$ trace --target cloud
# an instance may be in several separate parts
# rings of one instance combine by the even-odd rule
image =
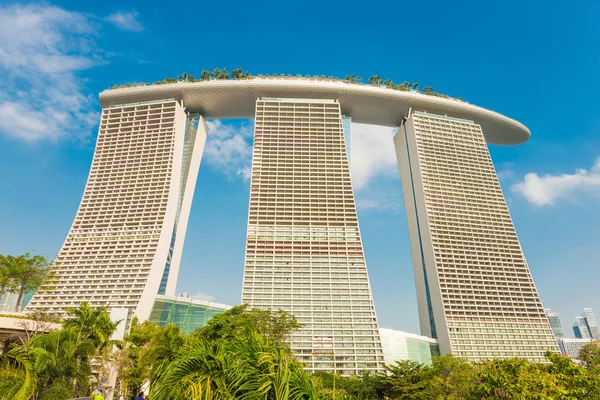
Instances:
[[[116,12],[104,18],[104,20],[114,25],[118,28],[125,31],[139,32],[143,30],[143,26],[139,20],[139,14],[134,11],[132,12]]]
[[[77,77],[77,72],[105,63],[94,41],[98,27],[88,16],[49,5],[0,5],[0,133],[25,140],[54,139],[67,136],[87,137],[97,122],[98,117],[93,96],[83,94],[82,80]]]
[[[232,123],[224,123],[220,120],[207,121],[208,128],[208,137],[204,152],[203,158],[212,169],[222,172],[230,178],[239,177],[246,181],[250,179],[252,152],[252,146],[249,141],[253,135],[253,128],[250,124],[244,123],[238,127]]]
[[[600,197],[600,157],[595,162],[595,163],[589,170],[583,169],[576,170],[574,174],[562,174],[558,175],[546,174],[541,176],[534,172],[526,174],[523,181],[515,184],[511,187],[513,192],[523,195],[528,201],[534,205],[539,206],[553,205],[557,200],[573,198],[574,195],[583,193],[591,195],[595,197]]]
[[[376,200],[382,207],[391,208],[394,202],[384,200],[380,194],[377,198],[368,198],[368,183],[375,178],[383,176],[397,176],[398,172],[397,161],[393,141],[393,135],[397,129],[392,128],[360,124],[352,124],[351,151],[351,172],[353,184],[355,191],[364,191],[361,201],[363,206],[374,205]],[[207,121],[209,132],[203,158],[212,169],[220,171],[232,179],[240,178],[246,181],[250,180],[251,171],[253,126],[248,123],[239,124],[218,120]]]
[[[200,292],[196,294],[191,296],[193,298],[191,299],[206,301],[214,301],[216,298],[212,295]]]
[[[401,212],[404,208],[402,201],[402,195],[399,190],[394,190],[395,188],[390,190],[384,191],[366,189],[356,194],[356,206],[358,211],[374,210],[379,211],[386,211]]]
[[[353,186],[356,192],[362,190],[368,185],[369,181],[378,176],[392,175],[397,173],[398,167],[393,140],[393,136],[398,128],[393,128],[361,124],[352,124],[351,149],[351,171]]]

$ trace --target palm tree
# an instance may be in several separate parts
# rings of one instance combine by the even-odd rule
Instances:
[[[110,337],[114,332],[119,322],[112,322],[109,315],[105,307],[97,308],[92,308],[89,304],[84,302],[77,308],[68,310],[69,317],[64,320],[63,325],[66,328],[75,328],[78,333],[77,342],[88,339],[92,341],[97,348],[101,350],[109,343]]]
[[[374,75],[368,78],[368,84],[375,85],[379,85],[381,80],[379,75]]]
[[[229,75],[226,68],[221,69],[217,68],[215,68],[214,73],[215,78],[220,80],[225,79],[229,79]]]
[[[0,397],[4,399],[15,400],[29,400],[35,393],[35,389],[37,383],[33,365],[26,350],[20,346],[15,346],[5,353],[0,355],[0,381],[2,381],[2,392],[0,392]]]
[[[235,80],[236,79],[241,79],[243,76],[243,69],[241,68],[236,68],[238,69],[233,69],[231,72],[231,78]]]
[[[201,81],[204,81],[209,80],[214,76],[212,71],[204,70],[202,70],[199,77]]]
[[[432,86],[426,86],[423,88],[423,92],[426,93],[430,94],[431,93],[435,90],[434,89]]]
[[[300,400],[319,399],[313,383],[293,357],[288,349],[277,345],[249,327],[243,336],[229,335],[213,340],[195,336],[186,347],[182,349],[171,363],[163,365],[159,374],[152,384],[150,394],[154,400],[177,400],[181,399],[216,400],[226,399],[255,400],[271,399],[278,400]]]

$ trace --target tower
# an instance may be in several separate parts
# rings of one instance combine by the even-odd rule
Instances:
[[[583,316],[585,320],[585,324],[589,332],[590,336],[593,340],[600,340],[600,329],[597,324],[595,316],[592,308],[584,308],[583,312]]]
[[[310,371],[328,370],[347,375],[367,371],[380,371],[384,363],[374,305],[364,256],[350,177],[340,104],[334,100],[263,98],[256,101],[255,133],[242,302],[256,308],[282,310],[292,313],[303,326],[292,338],[291,346],[296,357],[307,365]]]
[[[543,309],[522,251],[480,126],[472,121],[422,112],[411,112],[394,138],[402,182],[416,282],[421,333],[439,340],[441,354],[449,353],[476,361],[491,358],[523,357],[535,361],[543,361],[546,350],[558,352],[557,344]]]
[[[63,314],[68,308],[77,307],[82,300],[94,305],[129,309],[129,317],[135,314],[143,320],[148,318],[156,294],[174,295],[176,281],[192,198],[206,136],[206,127],[201,116],[187,114],[179,101],[168,99],[105,107],[102,112],[95,153],[83,197],[73,224],[52,268],[55,277],[50,289],[38,291],[27,306],[27,310],[41,310]]]
[[[551,327],[554,334],[557,338],[561,338],[564,337],[564,334],[560,320],[559,314],[555,312],[554,312],[550,309],[544,309],[545,312]]]

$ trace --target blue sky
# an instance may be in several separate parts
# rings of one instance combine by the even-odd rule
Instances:
[[[51,258],[57,254],[78,208],[93,154],[99,111],[98,92],[117,83],[159,80],[185,71],[197,75],[202,69],[242,67],[254,74],[281,73],[343,76],[352,72],[365,77],[375,74],[398,81],[411,81],[508,115],[526,124],[532,131],[532,140],[520,146],[490,148],[525,253],[544,305],[559,312],[568,335],[574,317],[585,307],[594,307],[600,315],[600,117],[600,31],[597,27],[599,1],[408,2],[257,2],[168,3],[151,1],[90,2],[1,3],[0,17],[0,253],[16,254],[32,250]],[[177,290],[231,304],[239,303],[242,273],[249,184],[243,172],[250,162],[252,121],[211,121],[212,134],[200,170]],[[353,125],[352,173],[366,255],[380,326],[418,332],[418,321],[409,245],[398,172],[392,149],[392,129]]]

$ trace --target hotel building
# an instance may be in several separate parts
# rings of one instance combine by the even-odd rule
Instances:
[[[365,261],[350,176],[340,103],[334,100],[288,99],[264,99],[257,100],[248,228],[242,299],[252,307],[286,311],[295,315],[302,328],[293,336],[291,346],[296,357],[307,364],[310,371],[335,370],[345,375],[382,370],[383,358],[375,311]]]
[[[480,126],[470,120],[422,112],[412,112],[403,123],[395,139],[409,229],[418,301],[421,334],[438,339],[442,355],[450,353],[474,361],[496,358],[523,357],[535,361],[545,361],[544,353],[548,350],[558,351],[557,344],[532,279],[519,242]]]
[[[377,320],[364,256],[348,166],[349,126],[353,122],[401,128],[394,140],[402,181],[417,290],[421,334],[438,340],[440,354],[453,354],[473,360],[519,356],[543,362],[545,350],[559,351],[529,271],[488,151],[487,144],[515,145],[529,140],[530,132],[523,124],[500,114],[458,100],[383,87],[323,79],[249,77],[245,79],[139,86],[107,90],[100,94],[102,112],[96,148],[89,177],[77,215],[53,267],[56,279],[52,286],[38,292],[26,308],[61,313],[85,300],[96,306],[127,309],[128,315],[148,320],[156,298],[174,295],[189,211],[207,132],[202,118],[256,118],[242,301],[256,308],[283,309],[295,315],[303,327],[292,339],[292,350],[312,371],[326,370],[349,374],[365,371],[380,371],[384,362]]]

